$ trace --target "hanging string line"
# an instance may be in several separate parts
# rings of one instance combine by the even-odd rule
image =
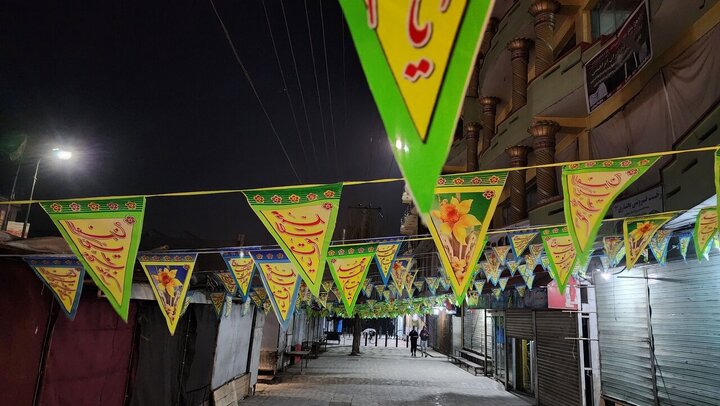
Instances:
[[[249,84],[252,91],[259,105],[267,120],[269,125],[279,144],[296,178],[302,183],[302,181],[291,160],[289,155],[264,105],[248,72],[239,55],[227,29],[213,1],[214,0],[209,0],[209,2],[229,44],[233,54],[242,71],[243,74]]]
[[[41,199],[4,201],[0,202],[1,205],[42,203],[63,200],[119,199],[147,197],[145,198],[198,196],[240,193],[250,191],[259,191],[286,188],[313,187],[321,186],[324,184],[298,184],[300,185],[276,186],[262,188],[230,189],[195,191],[161,193],[151,194],[120,195],[64,198],[52,199]],[[582,161],[571,161],[548,164],[477,171],[468,173],[462,173],[462,175],[501,172],[553,167],[559,167],[572,164],[582,164],[588,162],[594,162],[599,160],[584,160]],[[605,160],[633,159],[638,158],[660,156],[666,156],[718,150],[720,146],[713,146],[682,150],[667,151],[647,154],[636,155],[614,158],[600,159]],[[377,184],[403,181],[403,178],[386,178],[360,181],[347,181],[341,182],[345,186],[351,186],[365,184]]]
[[[328,144],[325,127],[324,115],[321,100],[321,96],[319,87],[319,83],[314,51],[312,36],[312,32],[307,5],[307,0],[305,0],[304,3],[305,12],[307,29],[308,29],[308,34],[311,56],[316,88],[318,105],[319,109],[321,126],[322,133],[325,146],[326,158],[329,162],[330,158]]]

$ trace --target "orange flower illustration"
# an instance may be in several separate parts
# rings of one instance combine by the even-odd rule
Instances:
[[[168,268],[163,268],[157,275],[153,275],[153,279],[158,282],[160,288],[165,290],[170,297],[173,297],[175,294],[175,288],[183,285],[176,277],[176,270],[171,270]]]
[[[647,233],[651,232],[653,228],[653,223],[647,221],[645,222],[638,223],[637,228],[631,232],[631,237],[637,241],[638,241],[642,240]]]
[[[482,225],[474,215],[469,214],[473,200],[471,199],[460,201],[453,196],[449,204],[446,199],[442,201],[439,210],[432,210],[431,215],[442,222],[440,226],[440,233],[447,235],[453,235],[458,242],[462,245],[466,245],[467,228]]]

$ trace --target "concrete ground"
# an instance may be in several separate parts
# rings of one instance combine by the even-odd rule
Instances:
[[[449,362],[441,354],[430,352],[436,357],[412,358],[407,348],[361,347],[362,355],[357,357],[349,357],[350,347],[331,347],[317,359],[311,360],[301,376],[299,366],[294,366],[276,378],[277,384],[257,384],[255,396],[245,399],[240,403],[250,405],[326,405],[330,406],[363,405],[425,405],[524,406],[533,404],[504,390],[501,384],[489,378],[474,375]]]

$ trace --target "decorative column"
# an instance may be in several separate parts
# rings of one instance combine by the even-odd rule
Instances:
[[[536,76],[547,69],[553,63],[554,57],[554,51],[553,46],[555,22],[555,16],[560,8],[560,4],[554,0],[536,0],[530,7],[528,11],[535,19],[535,33],[536,37],[535,62],[535,72]]]
[[[554,121],[544,121],[536,121],[527,131],[533,136],[533,149],[536,159],[536,164],[541,165],[555,163],[555,135],[559,131],[560,127],[558,123]],[[547,168],[536,168],[536,177],[538,202],[557,196],[557,191],[555,171],[555,167]]]
[[[467,147],[467,153],[466,170],[469,172],[476,171],[479,169],[478,162],[478,148],[479,134],[481,126],[480,123],[473,122],[466,125],[466,129],[467,133],[466,137]]]
[[[509,221],[511,225],[527,218],[526,189],[526,170],[515,170],[508,173],[508,181],[510,188],[510,206]],[[505,152],[510,156],[510,167],[522,167],[527,166],[527,156],[530,148],[526,146],[514,146],[506,148]]]
[[[483,135],[481,145],[481,154],[485,152],[490,147],[492,139],[495,137],[495,129],[496,109],[497,105],[500,101],[500,99],[492,96],[488,96],[478,99],[482,109],[482,117]]]
[[[527,100],[528,67],[529,51],[533,44],[532,40],[525,38],[517,38],[510,41],[507,45],[507,49],[511,51],[512,75],[512,97],[511,101],[512,111],[515,111],[526,104]]]
[[[477,56],[475,65],[472,73],[470,79],[467,91],[465,96],[476,98],[479,96],[479,73],[483,65],[484,59],[487,54],[487,52],[490,48],[491,42],[494,36],[497,32],[499,21],[496,17],[491,17],[489,21],[482,39],[479,51]]]

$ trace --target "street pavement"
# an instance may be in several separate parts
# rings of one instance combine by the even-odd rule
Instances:
[[[445,405],[460,406],[464,405],[483,406],[526,406],[532,403],[504,390],[501,384],[489,378],[474,375],[447,361],[446,357],[434,352],[430,353],[436,357],[410,357],[408,348],[361,347],[361,356],[349,357],[350,347],[331,347],[317,359],[311,360],[301,376],[299,367],[294,366],[278,376],[274,384],[257,384],[255,395],[240,402],[249,405],[322,405],[335,406],[378,405]]]

